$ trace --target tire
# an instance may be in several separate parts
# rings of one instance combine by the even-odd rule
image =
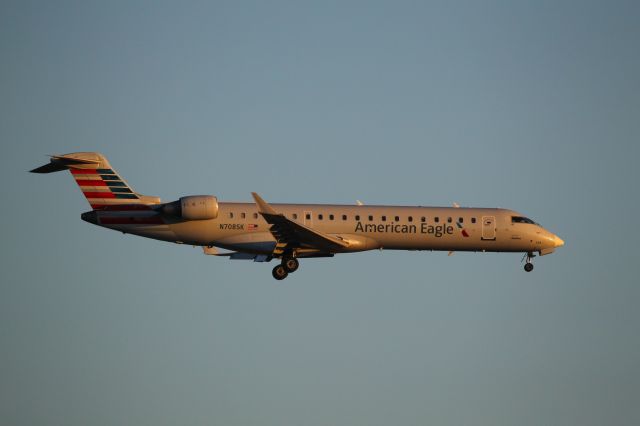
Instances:
[[[299,267],[299,261],[294,258],[290,258],[288,259],[283,260],[282,265],[288,273],[292,273],[296,271]]]
[[[277,266],[273,268],[272,273],[273,277],[277,280],[281,280],[285,279],[288,275],[287,271],[283,265],[277,265]]]
[[[527,272],[531,272],[534,268],[533,264],[531,263],[526,263],[524,266],[524,270]]]

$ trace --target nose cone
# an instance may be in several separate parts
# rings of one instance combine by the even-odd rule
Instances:
[[[559,237],[557,235],[555,236],[554,237],[554,241],[555,247],[560,247],[564,245],[564,240],[563,240]]]

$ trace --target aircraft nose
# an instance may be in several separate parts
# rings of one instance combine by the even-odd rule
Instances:
[[[556,235],[555,234],[554,239],[555,247],[560,247],[564,245],[564,240],[563,240],[559,237]]]

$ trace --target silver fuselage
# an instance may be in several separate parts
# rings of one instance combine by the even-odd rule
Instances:
[[[492,208],[424,207],[396,206],[305,204],[272,204],[273,208],[288,218],[322,233],[331,235],[350,243],[348,247],[334,252],[353,252],[376,249],[514,252],[538,252],[545,254],[562,245],[564,241],[538,224],[530,223],[512,223],[512,217],[522,215],[512,210]],[[159,209],[135,211],[94,211],[83,214],[83,219],[94,224],[126,233],[182,244],[223,248],[228,250],[268,255],[273,252],[276,241],[269,230],[270,226],[262,217],[255,203],[220,202],[217,218],[208,220],[185,220],[161,213]]]

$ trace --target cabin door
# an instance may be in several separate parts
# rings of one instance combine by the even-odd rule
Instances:
[[[482,216],[482,240],[496,240],[496,229],[495,216]]]

